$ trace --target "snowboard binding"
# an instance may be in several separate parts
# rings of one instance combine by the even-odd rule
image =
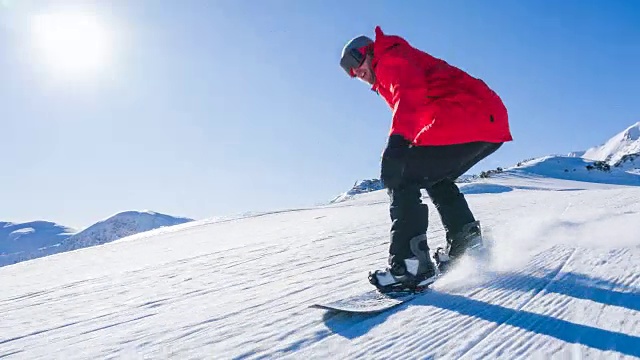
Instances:
[[[418,293],[424,291],[436,279],[432,278],[420,278],[407,273],[402,282],[400,282],[388,285],[382,285],[380,284],[376,275],[378,271],[370,272],[368,278],[370,283],[376,287],[379,292],[384,294],[399,293]]]
[[[438,247],[434,253],[433,258],[436,266],[441,274],[445,273],[451,268],[452,264],[452,260],[448,255],[445,248]]]

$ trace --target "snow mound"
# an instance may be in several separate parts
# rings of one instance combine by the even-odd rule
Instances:
[[[601,146],[594,147],[589,149],[584,153],[583,158],[590,160],[595,160],[604,161],[612,165],[620,161],[625,155],[636,154],[640,154],[640,121],[614,136]]]

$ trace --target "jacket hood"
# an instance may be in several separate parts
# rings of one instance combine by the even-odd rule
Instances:
[[[374,52],[374,58],[378,58],[383,54],[389,49],[397,45],[409,45],[407,41],[399,36],[393,35],[385,35],[380,26],[376,26],[375,31]]]

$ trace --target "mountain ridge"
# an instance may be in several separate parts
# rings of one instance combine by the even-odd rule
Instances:
[[[611,138],[601,145],[590,148],[586,150],[582,157],[589,160],[598,161],[604,161],[611,165],[614,165],[620,161],[623,157],[636,154],[640,154],[640,122],[637,122]]]
[[[0,222],[0,267],[24,261],[91,246],[99,245],[120,239],[129,236],[163,227],[172,226],[194,221],[190,218],[173,216],[148,210],[128,210],[113,215],[103,219],[80,231],[49,221],[40,220],[21,223],[5,222]]]

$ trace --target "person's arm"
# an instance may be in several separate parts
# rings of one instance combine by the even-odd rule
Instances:
[[[393,115],[389,135],[400,135],[408,141],[412,142],[417,134],[421,129],[423,122],[421,117],[425,116],[424,107],[426,103],[428,91],[423,72],[420,67],[414,64],[410,61],[394,54],[389,54],[380,60],[376,69],[376,75],[380,83],[384,88],[389,89],[391,96],[391,104]]]

